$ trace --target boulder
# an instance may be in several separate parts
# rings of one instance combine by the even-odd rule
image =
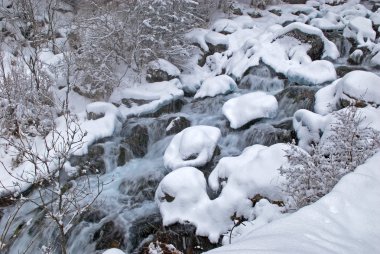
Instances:
[[[89,173],[93,174],[104,173],[106,172],[106,168],[103,156],[104,156],[104,148],[102,144],[97,144],[90,146],[88,149],[88,153],[84,155],[79,156],[75,155],[72,155],[69,160],[71,166],[77,167],[78,170],[81,175],[84,174],[89,174]]]
[[[295,29],[285,34],[284,36],[288,36],[296,39],[302,43],[305,43],[310,45],[311,46],[307,53],[313,61],[316,60],[321,59],[324,49],[324,44],[322,38],[317,35],[312,34],[308,34],[298,29]]]
[[[105,223],[94,233],[92,241],[96,242],[96,250],[101,250],[113,248],[121,248],[125,247],[124,239],[125,241],[124,234],[125,234],[121,227],[119,227],[117,223],[113,221],[109,221]]]
[[[186,128],[191,126],[191,121],[186,118],[182,116],[178,116],[180,117],[173,117],[168,119],[168,125],[166,129],[166,135],[171,135],[176,134],[180,132]]]
[[[147,153],[149,138],[148,128],[145,126],[140,125],[136,125],[130,129],[124,130],[122,130],[121,135],[124,136],[122,143],[128,145],[131,151],[135,157],[142,157]]]
[[[149,63],[148,66],[146,80],[151,83],[157,82],[168,81],[176,78],[180,75],[180,71],[176,66],[164,59],[158,59]]]
[[[297,110],[302,109],[313,110],[315,99],[314,97],[317,90],[316,88],[308,86],[290,86],[275,95],[276,98],[279,104],[279,109],[282,109],[279,113],[283,117],[292,117]]]

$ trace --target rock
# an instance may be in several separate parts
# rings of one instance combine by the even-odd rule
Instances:
[[[169,118],[168,123],[168,125],[166,129],[166,135],[171,135],[176,134],[180,132],[184,129],[191,126],[191,121],[186,118],[182,116],[178,116],[180,117],[175,117]]]
[[[210,242],[207,237],[203,237],[195,235],[196,227],[190,224],[182,224],[176,223],[176,224],[163,228],[162,228],[155,233],[154,239],[152,242],[158,241],[165,244],[172,244],[175,248],[183,253],[199,254],[218,247],[222,245],[219,243],[215,244]],[[146,243],[142,249],[146,249],[150,243]],[[143,251],[138,253],[144,253]]]
[[[281,16],[282,15],[282,11],[279,9],[271,9],[268,11],[278,16]]]
[[[81,221],[84,221],[92,223],[99,223],[106,215],[103,211],[99,210],[91,210],[87,211],[81,215]]]
[[[157,82],[168,81],[179,77],[180,73],[180,70],[175,66],[171,63],[164,59],[158,59],[148,63],[148,66],[146,80],[151,83]]]
[[[349,63],[354,65],[358,65],[362,63],[364,58],[364,54],[362,50],[358,49],[357,49],[352,53],[351,53],[348,59],[348,61]]]
[[[117,159],[116,164],[117,162],[117,166],[122,166],[124,165],[130,160],[134,157],[131,151],[123,146],[119,146],[118,156]]]
[[[136,125],[136,126],[126,132],[122,130],[121,135],[124,136],[122,143],[128,145],[131,151],[135,157],[143,157],[147,152],[149,139],[149,135],[148,130],[146,126],[138,125]]]
[[[307,0],[283,0],[283,2],[291,4],[305,4]]]
[[[103,113],[87,112],[87,119],[90,120],[96,120],[101,118],[105,116],[105,114]]]
[[[146,114],[144,114],[144,116],[149,117],[158,117],[164,114],[175,113],[180,112],[184,104],[184,101],[181,99],[176,99],[178,100],[171,101],[164,105],[162,105],[158,108],[157,108],[155,112]]]
[[[345,56],[348,53],[352,46],[348,39],[344,37],[342,32],[334,30],[335,31],[324,31],[324,35],[325,35],[327,39],[334,43],[336,45],[339,52],[341,56]]]
[[[305,43],[310,45],[311,46],[307,53],[313,61],[316,60],[321,59],[322,55],[323,55],[324,45],[323,40],[318,36],[313,34],[309,34],[305,33],[298,29],[295,29],[285,34],[284,36],[288,36],[296,39],[302,43]]]
[[[129,180],[125,180],[120,184],[118,189],[120,193],[127,196],[132,204],[134,204],[138,205],[145,201],[153,201],[154,199],[155,191],[158,185],[159,185],[160,179],[155,178],[151,176],[146,176],[134,181]]]
[[[150,103],[152,101],[148,100],[139,99],[129,98],[123,98],[122,100],[121,98],[121,103],[128,107],[129,108],[133,107],[134,106],[140,106],[144,104]]]
[[[342,65],[344,66],[340,66],[336,67],[336,72],[338,77],[340,78],[344,76],[348,73],[355,70],[362,70],[366,71],[366,69],[362,67],[358,66],[350,66]]]
[[[281,111],[280,113],[279,111],[280,117],[292,117],[295,112],[300,109],[305,109],[313,111],[315,99],[315,94],[317,90],[316,88],[308,86],[290,86],[275,95],[278,102],[279,108]]]
[[[113,248],[121,248],[125,247],[124,238],[124,234],[125,234],[121,228],[117,226],[119,224],[112,221],[111,221],[104,223],[101,227],[101,228],[96,231],[93,236],[93,241],[96,242],[96,250],[101,250]]]
[[[69,161],[71,165],[78,168],[80,174],[89,174],[87,173],[95,174],[102,173],[102,174],[106,172],[106,168],[103,156],[104,154],[104,148],[102,144],[97,144],[90,146],[88,149],[88,153],[84,155],[79,156],[73,155],[70,157]]]
[[[249,68],[244,74],[241,80],[238,84],[238,88],[245,89],[252,91],[258,91],[256,90],[270,92],[280,90],[284,88],[284,80],[279,78],[286,78],[282,75],[277,73],[269,66],[261,62],[258,66],[254,66]]]
[[[155,238],[155,234],[161,230],[162,230],[162,218],[158,210],[154,213],[137,219],[133,221],[131,227],[129,228],[129,232],[128,249],[132,251],[129,253],[143,253],[147,249],[148,243],[143,244],[148,240],[149,241]]]

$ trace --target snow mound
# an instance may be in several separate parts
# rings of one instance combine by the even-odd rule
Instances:
[[[105,254],[124,254],[126,253],[120,250],[121,249],[111,248],[113,249],[109,249],[102,253]]]
[[[208,43],[214,46],[219,45],[227,45],[228,47],[228,37],[225,35],[217,32],[211,31],[210,31],[205,35],[205,39],[206,43]]]
[[[214,154],[215,149],[218,141],[221,136],[221,132],[218,128],[209,126],[201,126],[195,126],[189,127],[174,136],[171,142],[167,148],[164,155],[164,164],[166,168],[173,170],[183,167],[193,166],[195,167],[204,165],[211,160]]]
[[[290,81],[300,84],[305,85],[316,85],[335,80],[337,77],[334,65],[330,62],[325,60],[319,60],[309,63],[305,64],[295,67],[289,69],[287,75]]]
[[[235,82],[232,78],[227,75],[219,75],[221,76],[212,77],[205,80],[202,84],[202,85],[194,97],[195,98],[213,97],[217,95],[225,94],[230,93],[237,89],[237,86]]]
[[[119,88],[115,89],[110,98],[110,102],[120,105],[119,108],[120,111],[124,117],[137,116],[142,114],[146,114],[153,113],[162,107],[168,105],[174,101],[182,98],[184,94],[183,90],[179,89],[180,85],[181,85],[179,79],[173,79],[175,80],[159,82],[148,84],[144,84],[137,87],[129,88]]]
[[[275,221],[256,230],[250,230],[244,235],[236,239],[235,243],[212,250],[207,253],[261,253],[266,254],[289,253],[306,253],[310,254],[331,253],[337,254],[342,253],[348,254],[365,253],[380,253],[380,247],[378,243],[380,236],[380,219],[378,215],[380,211],[380,172],[378,168],[380,161],[380,153],[377,153],[363,165],[359,166],[354,172],[344,176],[331,192],[312,205],[303,208],[289,216]]]
[[[178,77],[181,73],[179,69],[174,65],[168,61],[164,59],[158,59],[150,62],[149,61],[148,68],[155,70],[160,70],[165,72],[170,76],[174,77]]]
[[[331,120],[329,117],[320,115],[304,109],[299,109],[301,110],[296,111],[293,118],[293,126],[299,140],[298,146],[305,150],[310,152],[312,149],[311,145],[319,142],[322,134],[327,126]]]
[[[310,21],[310,25],[314,26],[322,30],[339,30],[344,28],[345,26],[341,21],[341,19],[339,15],[335,13],[329,11],[322,17],[324,18],[315,18]]]
[[[112,136],[115,132],[119,130],[121,126],[124,119],[119,110],[113,104],[105,102],[94,102],[86,106],[87,118],[84,122],[80,124],[81,130],[87,134],[83,138],[83,144],[82,148],[74,152],[77,155],[86,154],[89,146],[94,143],[98,140],[103,138]]]
[[[354,38],[359,44],[360,45],[366,45],[366,43],[370,41],[374,41],[376,38],[376,33],[373,29],[371,20],[363,17],[356,17],[351,20],[350,21],[348,25],[344,31],[344,35],[349,38]]]
[[[336,59],[338,58],[340,54],[335,44],[326,38],[322,31],[318,28],[305,24],[299,22],[295,22],[290,24],[283,28],[279,29],[274,34],[274,38],[277,38],[293,30],[297,30],[297,29],[307,34],[319,36],[322,40],[324,45],[324,48],[322,58],[327,58]]]
[[[284,144],[277,144],[270,147],[266,147],[261,145],[255,145],[245,149],[241,155],[237,157],[223,158],[219,163],[210,176],[209,181],[215,191],[221,186],[223,186],[220,196],[211,201],[207,193],[207,185],[203,173],[197,169],[192,167],[186,167],[178,169],[165,176],[159,185],[156,192],[155,199],[160,209],[163,219],[163,225],[169,225],[177,222],[184,223],[191,223],[196,226],[196,235],[206,236],[213,242],[217,242],[221,234],[226,232],[235,224],[231,219],[231,215],[242,216],[252,220],[259,207],[253,208],[251,198],[258,194],[271,198],[273,200],[281,200],[282,196],[281,191],[280,184],[282,180],[278,170],[286,160],[284,150],[289,147]],[[218,182],[223,177],[223,183]]]
[[[224,104],[222,109],[223,113],[230,122],[230,126],[235,129],[239,128],[253,120],[263,118],[271,118],[275,116],[277,112],[278,107],[278,103],[275,97],[260,91],[246,94],[229,100]]]
[[[353,71],[347,74],[342,78],[334,82],[330,85],[323,88],[319,90],[316,94],[315,111],[320,114],[324,115],[330,113],[335,110],[339,109],[339,107],[343,101],[347,101],[349,103],[354,103],[354,104],[358,101],[363,101],[369,104],[373,104],[380,105],[380,77],[375,74],[371,72],[356,70],[358,71]]]
[[[210,51],[209,50],[209,48],[205,40],[205,36],[209,31],[210,30],[200,28],[196,28],[186,34],[185,35],[185,39],[189,42],[193,44],[198,45],[200,48],[206,52]]]
[[[229,19],[219,19],[211,26],[211,30],[219,33],[230,34],[236,32],[240,27],[238,23],[233,20]]]

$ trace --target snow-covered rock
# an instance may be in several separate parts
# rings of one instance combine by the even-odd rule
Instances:
[[[230,126],[235,129],[239,128],[253,120],[263,118],[271,118],[275,116],[277,112],[278,103],[275,97],[264,92],[253,92],[237,97],[233,98],[229,100],[224,104],[222,109],[223,113],[230,122]]]
[[[370,41],[374,41],[376,37],[376,33],[373,29],[372,25],[372,21],[370,19],[362,17],[356,17],[351,20],[350,21],[348,25],[344,31],[344,35],[349,38],[354,38],[359,44],[360,45],[366,45],[366,43]]]
[[[215,22],[214,22],[210,29],[216,32],[226,34],[230,34],[235,32],[240,28],[238,23],[233,20],[229,19],[219,19]]]
[[[150,82],[157,82],[168,81],[178,77],[181,73],[179,69],[174,65],[168,61],[164,59],[158,59],[148,63],[147,75],[146,79]]]
[[[279,169],[283,163],[286,163],[285,150],[289,147],[284,144],[277,144],[270,147],[266,147],[261,145],[255,145],[245,149],[240,156],[224,158],[220,161],[210,176],[209,181],[211,187],[215,190],[223,188],[219,197],[212,201],[207,194],[207,185],[203,173],[195,168],[191,167],[180,168],[170,173],[162,180],[157,189],[155,199],[160,209],[163,219],[163,225],[169,225],[177,222],[184,223],[189,222],[196,226],[196,234],[208,237],[210,241],[217,242],[221,234],[225,233],[235,224],[231,219],[231,215],[242,216],[248,219],[252,220],[256,214],[260,214],[260,206],[253,208],[251,198],[258,194],[274,200],[282,200],[283,195],[279,186],[283,180],[279,173]]]
[[[313,85],[322,84],[331,81],[335,80],[337,77],[334,65],[331,62],[323,60],[319,60],[308,63],[295,67],[289,69],[287,75],[290,81],[300,84],[305,85]]]
[[[316,94],[315,111],[320,114],[324,115],[338,109],[341,106],[345,106],[350,103],[364,102],[370,104],[380,105],[380,77],[377,75],[371,72],[356,70],[358,71],[353,71],[347,74],[342,78],[319,90]]]
[[[366,253],[380,253],[380,248],[378,241],[380,237],[380,219],[378,215],[380,211],[380,172],[378,168],[380,161],[380,154],[379,152],[363,165],[359,166],[354,172],[344,176],[331,192],[312,205],[303,208],[288,217],[278,220],[257,229],[251,230],[247,229],[247,233],[235,239],[235,243],[212,250],[209,254],[236,253],[246,253],[271,254],[284,253],[288,254],[299,253],[319,254],[324,253],[343,253],[347,254]]]
[[[302,148],[307,151],[311,151],[312,147],[310,146],[314,143],[315,144],[319,142],[322,135],[326,127],[331,121],[330,117],[320,115],[304,109],[299,109],[301,110],[296,111],[293,118],[293,127],[297,134],[299,141],[298,146]]]
[[[146,114],[153,113],[157,111],[161,108],[170,104],[177,100],[181,99],[184,94],[183,90],[179,89],[180,83],[179,79],[173,79],[175,80],[159,82],[152,84],[144,84],[137,87],[132,87],[122,88],[122,87],[115,89],[110,98],[111,103],[120,104],[119,109],[124,117],[133,116],[137,116],[142,114]]]
[[[190,166],[194,167],[203,166],[212,159],[218,141],[221,136],[221,132],[218,128],[209,126],[193,126],[185,129],[179,133],[174,136],[171,142],[167,148],[164,155],[164,163],[166,168],[173,170],[183,167],[187,167]]]
[[[212,77],[205,80],[202,84],[200,88],[197,92],[194,97],[195,98],[213,97],[217,95],[230,93],[237,89],[237,86],[235,82],[232,78],[227,75],[219,75],[221,76]]]

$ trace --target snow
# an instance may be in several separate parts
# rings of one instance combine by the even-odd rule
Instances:
[[[205,41],[210,44],[215,46],[218,45],[227,45],[228,47],[228,37],[225,35],[217,32],[211,31],[209,31],[205,36]]]
[[[253,120],[263,118],[271,118],[275,116],[277,112],[278,107],[278,103],[275,97],[264,92],[259,91],[257,92],[250,93],[237,97],[233,98],[229,100],[224,104],[222,109],[223,113],[230,122],[231,128],[235,129],[239,128]]]
[[[169,75],[173,77],[178,77],[181,73],[179,69],[174,65],[168,61],[164,59],[158,59],[153,61],[148,64],[148,68],[150,68],[156,70],[161,70],[165,72]]]
[[[349,37],[356,39],[356,40],[360,45],[364,44],[368,40],[374,41],[376,37],[376,32],[373,30],[372,25],[372,21],[369,19],[362,17],[356,17],[351,20],[350,21],[346,30],[345,29],[345,34]]]
[[[304,109],[299,109],[301,110],[296,111],[293,117],[293,127],[297,134],[299,141],[298,146],[305,150],[310,152],[312,149],[311,145],[319,142],[321,135],[331,120],[329,116],[323,116]]]
[[[226,232],[233,226],[232,215],[243,216],[251,220],[254,219],[255,214],[260,214],[261,205],[255,208],[252,207],[252,201],[248,198],[253,198],[257,193],[273,200],[282,200],[283,195],[280,186],[282,180],[278,170],[283,163],[286,163],[285,150],[289,147],[284,144],[277,144],[270,147],[266,147],[261,145],[255,145],[245,149],[241,155],[237,157],[226,157],[221,160],[211,174],[209,178],[209,184],[212,189],[217,190],[222,187],[220,195],[215,199],[211,200],[207,194],[207,185],[203,173],[197,169],[192,167],[186,167],[178,169],[166,175],[159,185],[156,192],[155,199],[160,209],[163,219],[164,226],[178,222],[182,223],[189,222],[196,226],[196,235],[206,236],[213,242],[217,242],[220,235]],[[269,215],[268,213],[268,217],[276,217]],[[221,183],[218,180],[223,179]]]
[[[220,33],[226,33],[230,34],[236,32],[240,27],[238,23],[233,20],[229,19],[218,19],[216,22],[215,21],[211,27],[211,30]]]
[[[353,102],[356,100],[364,101],[371,104],[372,103],[380,106],[380,77],[372,72],[357,70],[351,72],[347,74],[342,78],[337,80],[330,85],[323,88],[319,90],[316,94],[315,111],[320,114],[324,115],[330,113],[335,110],[337,110],[342,99]]]
[[[209,162],[213,156],[218,141],[221,136],[221,133],[219,129],[215,127],[198,125],[200,126],[195,126],[189,127],[174,136],[172,140],[166,150],[163,158],[165,167],[172,170],[178,169],[178,168],[191,166],[193,167],[202,166]],[[196,158],[190,158],[194,156]]]
[[[341,21],[339,15],[333,12],[329,11],[327,11],[323,17],[324,18],[315,18],[310,21],[310,25],[314,26],[322,30],[339,30],[344,28],[345,26]]]
[[[304,64],[298,67],[293,67],[289,69],[287,75],[290,81],[298,84],[307,85],[312,85],[323,84],[323,83],[335,80],[337,77],[334,65],[330,62],[325,60],[317,60],[310,63]]]
[[[321,30],[315,27],[305,24],[298,22],[294,22],[283,28],[278,30],[275,34],[275,38],[277,38],[293,30],[297,29],[307,34],[319,36],[322,40],[324,45],[324,50],[322,58],[326,58],[337,59],[339,56],[339,52],[335,44],[327,39]]]
[[[380,219],[378,215],[380,211],[380,173],[378,166],[380,158],[379,152],[363,165],[359,166],[354,172],[344,176],[331,192],[315,203],[303,208],[289,216],[275,221],[267,225],[247,233],[231,244],[213,250],[207,253],[229,253],[233,252],[244,253],[263,253],[267,254],[282,253],[306,253],[310,254],[331,253],[343,253],[347,254],[366,253],[380,253],[378,242],[380,238]]]
[[[235,82],[232,78],[227,75],[219,75],[221,76],[212,77],[205,80],[202,84],[202,85],[194,97],[195,98],[213,97],[217,95],[230,93],[237,89],[237,86]]]
[[[200,28],[196,28],[186,34],[185,35],[185,39],[189,42],[193,44],[197,44],[206,52],[210,51],[209,50],[209,48],[205,40],[205,36],[209,31],[210,30]]]
[[[120,104],[119,109],[123,117],[136,116],[143,114],[152,113],[163,106],[167,105],[174,101],[182,98],[184,94],[183,90],[179,89],[180,85],[180,81],[177,79],[169,81],[158,82],[150,84],[143,84],[137,87],[131,87],[124,88],[120,87],[115,89],[111,96],[109,100],[113,103]],[[132,105],[132,107],[125,106],[122,102],[123,99],[128,99],[145,100],[149,102],[140,105]]]
[[[125,252],[124,252],[119,249],[115,248],[110,248],[112,249],[109,249],[102,253],[105,254],[125,254]]]

